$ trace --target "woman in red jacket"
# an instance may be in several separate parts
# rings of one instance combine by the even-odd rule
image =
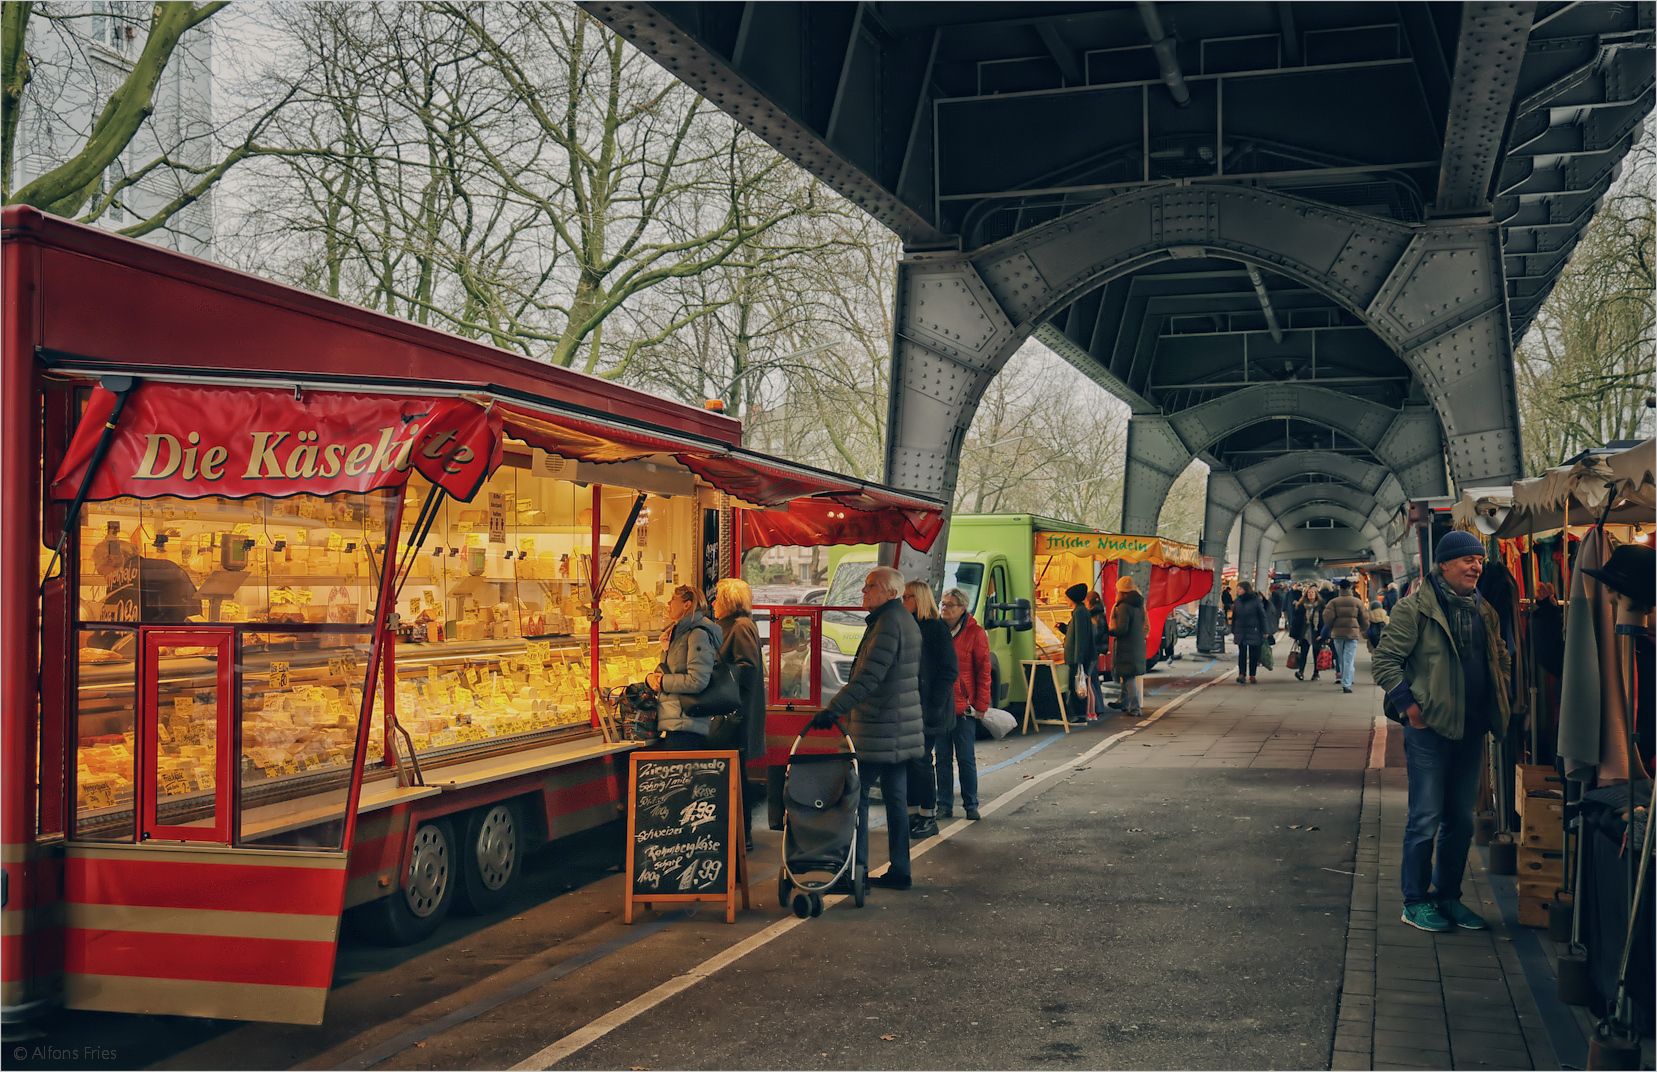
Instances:
[[[954,638],[959,671],[955,681],[955,706],[958,717],[954,730],[937,742],[935,753],[939,815],[953,818],[954,774],[958,765],[965,818],[979,820],[975,745],[978,720],[991,705],[991,661],[987,633],[968,612],[968,598],[959,588],[951,588],[944,592],[938,612]]]

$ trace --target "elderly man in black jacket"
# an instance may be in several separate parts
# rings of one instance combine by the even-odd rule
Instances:
[[[912,885],[907,794],[907,761],[924,753],[924,741],[919,679],[921,636],[914,617],[904,609],[900,599],[905,583],[902,574],[888,566],[872,569],[862,591],[862,603],[868,614],[848,682],[811,721],[815,728],[828,728],[845,717],[847,730],[855,745],[863,778],[859,814],[858,865],[867,868],[870,786],[878,778],[886,811],[890,866],[883,876],[870,880],[870,885],[905,890]]]

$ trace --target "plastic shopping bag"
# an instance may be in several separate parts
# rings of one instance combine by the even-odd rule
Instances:
[[[998,740],[1003,738],[1017,726],[1017,721],[1013,715],[1002,709],[990,708],[981,716],[983,724],[993,737]]]

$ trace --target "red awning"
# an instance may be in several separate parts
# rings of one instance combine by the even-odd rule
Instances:
[[[530,445],[573,460],[597,463],[631,461],[658,454],[673,454],[689,451],[715,453],[728,450],[723,444],[703,443],[687,437],[560,412],[538,411],[519,405],[494,401],[494,412],[498,413],[507,432]]]
[[[941,512],[912,510],[893,505],[867,511],[848,508],[832,498],[804,498],[788,504],[787,510],[740,510],[742,549],[776,546],[821,546],[835,544],[905,543],[920,551],[929,550],[943,528]]]

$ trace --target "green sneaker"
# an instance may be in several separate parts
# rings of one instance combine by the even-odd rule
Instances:
[[[1405,905],[1401,917],[1401,921],[1420,930],[1431,932],[1446,932],[1454,930],[1455,926],[1441,914],[1438,905],[1429,902]]]
[[[1487,929],[1488,924],[1482,917],[1458,900],[1446,900],[1437,904],[1438,912],[1459,928],[1476,931]]]

